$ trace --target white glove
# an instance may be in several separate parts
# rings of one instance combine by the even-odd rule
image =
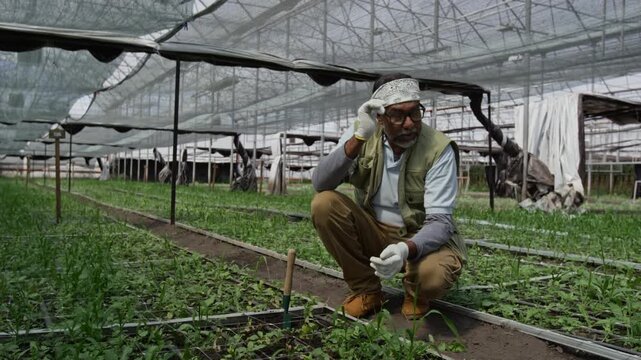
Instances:
[[[361,105],[358,110],[358,119],[357,128],[353,135],[358,139],[366,141],[373,135],[376,129],[376,114],[384,114],[385,110],[383,101],[378,99],[371,99]]]
[[[402,267],[409,254],[409,249],[405,242],[401,242],[387,246],[378,257],[370,257],[370,266],[377,271],[375,271],[375,275],[384,279],[388,279],[392,277],[401,270]]]

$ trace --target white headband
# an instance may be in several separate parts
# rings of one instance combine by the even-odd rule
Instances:
[[[410,101],[416,101],[420,100],[420,91],[418,82],[416,79],[408,78],[404,78],[391,81],[386,83],[381,86],[372,94],[371,99],[376,99],[384,101],[384,106]]]

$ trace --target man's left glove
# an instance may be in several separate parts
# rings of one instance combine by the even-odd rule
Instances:
[[[409,254],[409,249],[405,241],[387,246],[378,257],[370,257],[370,265],[375,271],[375,275],[384,279],[388,279],[392,277],[400,271]]]

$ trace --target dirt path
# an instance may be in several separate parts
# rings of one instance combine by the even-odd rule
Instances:
[[[455,359],[509,359],[538,360],[543,359],[562,360],[579,359],[583,358],[565,352],[558,346],[549,344],[536,338],[517,331],[478,321],[443,309],[439,309],[455,324],[463,341],[467,348],[466,352],[445,354]],[[285,271],[285,263],[281,260],[230,244],[205,235],[169,225],[165,222],[138,215],[134,213],[96,204],[82,197],[76,197],[80,200],[101,208],[110,215],[132,225],[149,231],[158,236],[169,239],[179,246],[188,250],[200,253],[208,257],[230,261],[247,268],[266,281],[275,282],[282,281]],[[296,267],[292,289],[303,294],[311,295],[335,308],[340,307],[342,301],[348,293],[348,289],[342,280],[306,268]],[[420,339],[427,339],[427,333],[432,334],[436,340],[454,340],[453,336],[443,321],[437,316],[432,316],[417,325],[416,334]],[[402,296],[388,294],[386,306],[391,315],[390,325],[398,330],[411,329],[414,324],[404,319],[400,311]]]

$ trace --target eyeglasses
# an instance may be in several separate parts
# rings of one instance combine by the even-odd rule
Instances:
[[[426,110],[424,106],[419,103],[419,106],[415,108],[408,112],[403,112],[395,110],[385,111],[387,112],[383,115],[388,118],[389,122],[394,125],[402,125],[408,116],[414,123],[420,122],[423,118]]]

